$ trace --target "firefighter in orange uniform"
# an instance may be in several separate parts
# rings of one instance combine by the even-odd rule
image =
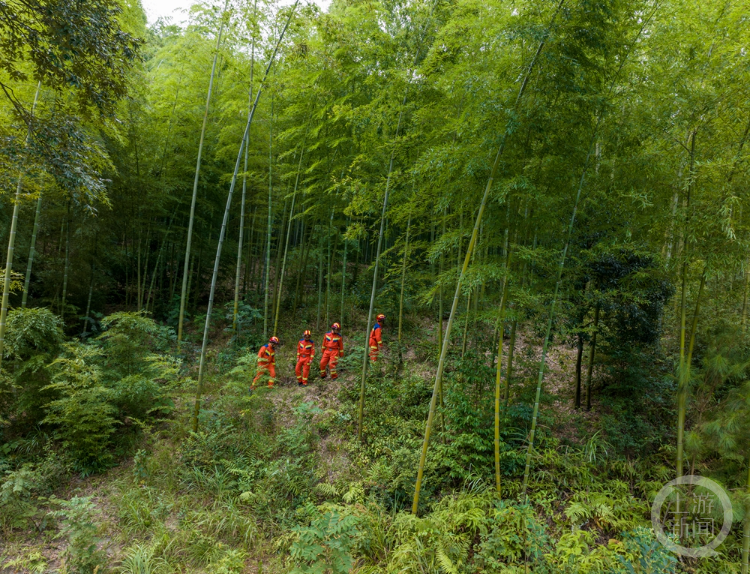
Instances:
[[[314,356],[314,344],[311,338],[311,332],[308,330],[304,330],[303,339],[299,341],[297,352],[297,361],[295,371],[299,386],[307,386],[311,364]]]
[[[254,390],[259,379],[263,376],[268,376],[268,387],[272,389],[276,378],[275,365],[275,348],[279,343],[279,339],[275,336],[270,338],[268,345],[262,346],[258,354],[258,368],[257,373],[252,383],[251,390]]]
[[[376,362],[382,347],[382,330],[385,320],[385,315],[381,314],[377,316],[377,321],[374,325],[369,338],[369,356],[372,363]]]
[[[344,355],[343,338],[340,333],[340,324],[335,322],[332,326],[331,331],[325,334],[322,346],[323,353],[320,365],[320,371],[321,379],[326,379],[326,366],[329,367],[331,378],[335,380],[339,377],[336,368],[338,359]]]

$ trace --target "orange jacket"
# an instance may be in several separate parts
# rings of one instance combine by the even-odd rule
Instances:
[[[323,353],[327,350],[338,350],[339,356],[343,357],[344,351],[343,341],[343,337],[339,334],[333,333],[332,331],[325,334],[323,344]]]
[[[382,329],[379,323],[376,322],[371,332],[370,337],[370,346],[377,346],[379,349],[382,345]]]
[[[269,365],[275,365],[275,352],[269,344],[262,346],[258,354],[258,365],[262,367]]]
[[[310,358],[314,357],[314,342],[311,340],[308,341],[303,339],[298,342],[297,358]]]

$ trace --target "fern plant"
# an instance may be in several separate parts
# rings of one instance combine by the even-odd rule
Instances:
[[[298,537],[291,547],[290,554],[294,564],[292,574],[348,574],[353,566],[351,551],[358,533],[356,516],[348,514],[343,514],[336,510],[327,512],[312,520],[310,525],[306,527],[296,527],[294,531]]]
[[[60,397],[50,402],[46,407],[48,413],[43,422],[56,426],[55,435],[61,439],[64,446],[77,461],[81,470],[93,470],[106,464],[113,456],[106,450],[117,423],[115,416],[116,410],[112,403],[114,392],[101,384],[101,371],[94,361],[102,354],[98,349],[75,343],[69,343],[64,346],[66,353],[54,361],[51,366],[54,373],[52,383],[44,388],[56,393]]]
[[[105,554],[99,547],[98,528],[93,519],[95,507],[90,497],[74,497],[68,501],[53,499],[52,501],[57,503],[61,506],[60,510],[51,513],[53,517],[63,519],[60,531],[56,537],[67,539],[67,545],[63,553],[64,570],[72,574],[95,574],[101,571],[104,564]]]
[[[4,348],[5,365],[7,373],[0,381],[0,420],[4,419],[12,425],[10,431],[16,430],[27,431],[44,417],[44,405],[54,398],[53,393],[42,389],[50,383],[49,363],[59,354],[64,337],[61,319],[46,308],[22,308],[11,310],[8,314]]]

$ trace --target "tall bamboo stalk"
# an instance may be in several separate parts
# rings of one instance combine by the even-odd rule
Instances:
[[[478,234],[484,211],[505,147],[510,125],[508,124],[503,132],[479,208],[471,238],[458,279],[450,313],[446,327],[436,375],[435,384],[431,400],[420,459],[412,508],[412,513],[417,515],[420,493],[430,436],[434,419],[438,394],[447,356],[452,325],[456,313],[462,282],[469,265]],[[512,114],[515,115],[528,83],[531,74],[546,42],[546,37],[540,43],[528,67],[514,104]],[[560,0],[552,17],[545,36],[549,33],[551,27],[565,1]]]
[[[543,345],[541,360],[537,380],[537,385],[526,457],[522,493],[526,497],[530,472],[531,457],[534,449],[534,441],[538,417],[540,399],[546,364],[546,357],[548,349],[552,326],[554,320],[560,287],[567,254],[570,245],[583,186],[592,155],[595,149],[599,129],[603,116],[603,111],[598,117],[594,127],[575,197],[574,205],[567,232],[566,242],[560,260],[553,298],[551,303],[548,323]],[[659,6],[658,4],[648,17],[640,20],[642,25],[631,43],[626,55],[627,57],[633,52],[632,47],[643,32]],[[609,92],[611,93],[628,58],[623,57],[609,87]],[[536,246],[536,233],[533,244]]]
[[[444,321],[444,293],[442,279],[444,268],[444,256],[441,250],[440,256],[439,269],[440,282],[439,280],[439,320],[438,343],[438,355],[439,355],[443,345]],[[442,235],[443,237],[446,232],[446,228],[445,213],[443,216]]]
[[[187,235],[185,255],[183,269],[183,276],[178,323],[178,343],[183,339],[183,325],[187,299],[187,291],[189,267],[189,262],[191,254],[192,238],[194,222],[202,154],[215,75],[221,40],[226,20],[225,16],[230,0],[226,0],[221,17],[221,23],[217,37],[216,46],[212,66],[201,131],[195,173]]]
[[[67,298],[67,290],[69,273],[70,253],[70,201],[69,199],[67,210],[66,236],[65,245],[65,255],[63,279],[60,312],[60,316],[64,321],[65,310]]]
[[[276,336],[277,332],[282,293],[282,289],[288,253],[291,232],[295,206],[296,197],[305,148],[305,142],[303,139],[294,188],[292,198],[290,210],[282,262],[277,291],[278,291],[276,302],[273,335]]]
[[[682,476],[683,462],[683,439],[687,389],[689,382],[689,367],[686,360],[686,319],[687,297],[688,250],[689,246],[688,241],[689,224],[690,220],[689,213],[691,196],[695,177],[695,162],[696,130],[692,130],[691,138],[689,178],[685,201],[685,217],[683,233],[683,241],[681,275],[680,320],[680,353],[678,369],[678,394],[677,401],[678,413],[676,477]]]
[[[741,574],[749,574],[748,569],[750,553],[750,508],[747,508],[743,522],[743,534],[742,557],[742,567]],[[746,493],[750,496],[750,459],[748,462],[748,473],[746,483]]]
[[[239,342],[238,319],[238,312],[240,293],[240,275],[242,272],[242,261],[243,237],[245,225],[245,212],[247,189],[247,172],[249,141],[249,136],[245,144],[244,163],[242,189],[240,220],[235,281],[235,291],[233,311],[233,330],[236,342]],[[248,108],[248,114],[250,114],[252,99],[254,67],[254,57],[256,36],[254,28],[251,51],[251,61],[250,70]],[[257,18],[257,0],[255,0],[253,14]],[[247,278],[247,273],[244,273],[244,277]],[[250,240],[252,243],[252,234]]]
[[[95,263],[96,257],[94,256],[91,263],[91,273],[89,290],[86,310],[84,318],[84,326],[83,331],[81,335],[82,338],[85,338],[88,332],[88,326],[90,319],[90,315],[93,292],[94,283],[95,275]]]
[[[4,278],[2,300],[0,308],[0,369],[2,366],[6,321],[10,291],[11,275],[18,221],[18,215],[20,207],[23,177],[25,174],[26,166],[24,166],[18,178],[17,186],[15,195],[8,242],[6,265],[4,272]],[[31,117],[25,141],[25,149],[28,150],[32,129],[33,114],[34,114],[41,86],[41,81],[37,86],[31,111]]]
[[[513,363],[518,320],[514,318],[511,325],[508,356],[508,362],[506,370],[506,378],[504,390],[504,407],[507,411],[509,404],[509,394],[512,377]]]
[[[142,240],[141,227],[139,224],[138,243],[137,255],[136,264],[136,303],[137,311],[141,311],[142,302],[141,279],[141,254]]]
[[[348,241],[344,238],[344,249],[343,256],[342,275],[341,298],[341,306],[339,322],[343,325],[344,323],[344,310],[346,278],[347,268],[347,259]]]
[[[235,278],[235,287],[233,313],[233,330],[235,338],[238,339],[238,313],[240,290],[240,276],[242,269],[242,260],[243,238],[245,223],[245,212],[247,185],[247,171],[249,140],[244,143],[244,164],[242,188],[241,203],[240,220]],[[252,66],[251,69],[251,77],[250,98],[252,98]]]
[[[360,389],[360,398],[358,408],[358,439],[362,441],[362,434],[365,394],[365,386],[367,371],[369,360],[368,338],[372,327],[372,321],[377,287],[378,271],[388,204],[390,185],[394,162],[395,154],[395,145],[391,152],[382,208],[379,232],[374,266],[373,279],[367,325],[365,332],[363,360]],[[406,94],[402,103],[402,108],[399,115],[395,136],[397,139],[400,129],[403,116],[403,108],[406,102]]]
[[[323,236],[321,232],[318,243],[318,277],[317,281],[318,295],[316,321],[316,331],[320,329],[320,324],[322,304],[322,297],[323,289],[322,291],[323,277]]]
[[[40,193],[37,202],[33,227],[29,251],[29,255],[28,259],[21,305],[22,309],[26,307],[30,284],[33,261],[35,256],[35,246],[38,234],[40,223],[40,219],[42,204],[42,194]]]
[[[500,460],[500,413],[501,381],[504,331],[505,318],[504,318],[506,303],[508,298],[509,286],[509,279],[511,256],[511,247],[508,245],[506,249],[505,276],[503,280],[503,288],[500,307],[498,346],[498,354],[496,372],[494,415],[494,440],[495,472],[496,492],[499,498],[502,494],[501,485]]]
[[[328,245],[327,262],[326,285],[325,310],[325,320],[326,324],[329,324],[330,291],[332,268],[332,225],[334,214],[334,208],[332,207],[329,221],[328,234]]]
[[[160,265],[171,229],[175,214],[176,214],[177,209],[176,207],[170,218],[167,229],[161,244],[157,258],[146,298],[145,305],[146,311],[148,311],[150,301],[152,300],[152,296],[157,275],[160,269]]]
[[[220,233],[214,265],[201,349],[198,378],[198,384],[192,422],[194,432],[198,431],[198,421],[205,368],[205,360],[211,316],[219,271],[220,258],[227,227],[233,194],[242,157],[244,145],[248,140],[248,136],[253,117],[259,101],[266,80],[286,31],[296,10],[299,0],[296,0],[290,12],[289,16],[271,55],[258,91],[241,140],[240,148],[235,165],[229,191]]]
[[[268,199],[267,230],[265,241],[265,270],[264,301],[264,339],[268,339],[268,319],[270,279],[270,266],[271,250],[272,228],[272,191],[273,187],[272,168],[273,118],[273,114],[274,100],[272,95],[271,102],[271,109],[269,127],[269,176]]]
[[[403,363],[402,348],[402,336],[403,314],[404,301],[405,285],[406,271],[408,256],[410,234],[411,222],[411,214],[408,219],[402,267],[401,287],[400,292],[398,330],[398,349],[399,363]]]
[[[597,337],[598,333],[598,326],[600,315],[600,306],[598,303],[595,308],[592,339],[590,349],[589,359],[587,369],[586,396],[586,406],[587,410],[591,410],[591,388],[593,367],[595,359]]]
[[[748,290],[750,286],[750,258],[745,262],[744,277],[743,300],[741,312],[741,327],[743,334],[746,330],[747,316],[747,312]]]
[[[287,217],[287,209],[289,205],[289,197],[288,199],[290,184],[289,184],[284,195],[284,206],[279,224],[279,230],[276,248],[276,254],[274,270],[274,275],[273,288],[271,302],[271,311],[272,316],[276,307],[277,299],[279,295],[279,280],[281,268],[281,263],[283,247],[283,240],[285,236]]]
[[[705,267],[701,277],[699,289],[696,299],[696,305],[692,320],[687,352],[681,354],[681,361],[679,377],[678,398],[678,422],[677,445],[677,460],[676,468],[678,477],[682,476],[683,457],[684,447],[684,429],[686,414],[687,397],[690,380],[690,376],[692,357],[694,346],[701,300],[705,284],[707,270]],[[682,330],[681,337],[684,341],[684,328]],[[684,326],[684,313],[681,321]]]
[[[567,254],[570,245],[583,185],[594,146],[596,134],[598,130],[598,121],[591,140],[579,183],[572,213],[567,232],[566,242],[559,262],[555,288],[550,309],[547,327],[543,344],[542,354],[537,379],[537,384],[532,417],[532,421],[527,450],[522,492],[525,497],[530,473],[531,457],[533,452],[535,435],[542,387],[545,372],[546,360],[551,332],[555,316],[561,282]]]
[[[385,189],[376,253],[375,258],[373,280],[367,324],[365,332],[362,372],[360,390],[360,399],[358,409],[358,438],[361,442],[362,436],[363,418],[367,369],[369,361],[368,344],[369,333],[372,327],[372,321],[378,277],[378,270],[384,232],[390,187],[395,155],[395,140],[399,136],[404,110],[408,96],[408,87],[404,94],[398,119],[397,126],[394,136],[394,145],[391,151]],[[414,66],[418,63],[427,27],[432,17],[437,1],[431,5],[430,12],[419,35],[419,44],[415,53]]]

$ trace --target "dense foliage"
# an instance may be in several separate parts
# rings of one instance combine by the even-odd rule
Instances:
[[[272,0],[207,0],[192,7],[185,28],[163,19],[148,27],[139,1],[0,0],[0,243],[7,245],[0,324],[0,533],[0,567],[36,572],[245,572],[526,572],[643,573],[747,571],[750,546],[750,340],[747,333],[750,230],[748,151],[750,132],[750,32],[748,3],[635,0],[334,0],[326,12],[311,4],[280,5]],[[713,477],[730,492],[736,523],[717,555],[706,559],[676,558],[657,542],[650,521],[650,503],[666,481],[688,473]],[[313,372],[310,388],[297,389],[292,372],[296,341],[309,327],[317,344],[333,320],[342,323],[346,352],[339,362],[340,380],[322,382]],[[272,335],[280,336],[277,388],[247,393],[257,367],[256,350]],[[377,313],[385,313],[385,356],[368,368],[366,337]]]

